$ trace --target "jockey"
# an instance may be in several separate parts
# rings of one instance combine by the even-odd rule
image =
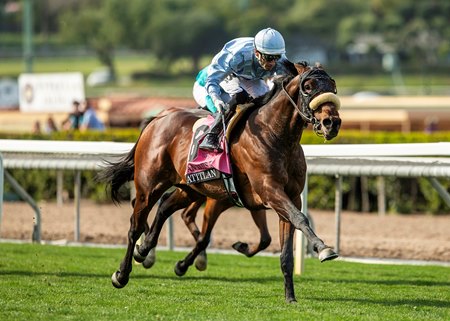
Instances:
[[[255,98],[263,95],[269,91],[269,85],[267,81],[276,74],[286,74],[280,61],[286,59],[285,52],[285,41],[279,32],[271,28],[267,28],[258,32],[255,37],[247,37],[237,38],[226,43],[223,48],[213,59],[210,65],[201,70],[197,76],[193,91],[194,98],[199,105],[206,108],[214,114],[215,120],[199,148],[210,151],[221,152],[219,141],[219,135],[223,129],[222,122],[222,115],[234,112],[236,105],[248,102],[251,98]]]

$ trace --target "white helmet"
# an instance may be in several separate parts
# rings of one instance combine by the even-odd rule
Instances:
[[[260,52],[264,54],[275,55],[280,55],[285,53],[285,42],[282,36],[278,31],[271,28],[267,28],[258,32],[254,38],[255,44],[256,49]]]

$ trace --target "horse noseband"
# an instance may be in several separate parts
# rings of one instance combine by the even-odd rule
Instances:
[[[337,95],[337,91],[335,81],[322,69],[314,67],[308,71],[301,75],[299,87],[300,91],[304,97],[308,97],[311,100],[315,96],[320,93],[327,92],[331,92]],[[317,82],[316,87],[311,93],[307,93],[304,88],[305,82],[310,79],[313,79]]]

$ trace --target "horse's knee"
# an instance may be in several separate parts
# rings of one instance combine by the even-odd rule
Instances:
[[[301,229],[301,227],[306,226],[310,226],[310,224],[309,220],[306,215],[305,216],[302,212],[301,215],[294,215],[291,219],[291,223],[293,224],[296,229]]]

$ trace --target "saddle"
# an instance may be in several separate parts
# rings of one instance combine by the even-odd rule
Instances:
[[[205,118],[200,119],[193,125],[193,135],[189,152],[186,171],[186,179],[188,185],[220,179],[222,180],[230,198],[236,206],[244,207],[235,187],[229,153],[228,142],[236,125],[243,119],[255,105],[252,103],[237,105],[235,113],[230,120],[226,129],[226,133],[220,137],[220,144],[223,151],[220,153],[214,153],[197,148],[206,136],[205,134],[214,121],[214,119],[210,114]]]

